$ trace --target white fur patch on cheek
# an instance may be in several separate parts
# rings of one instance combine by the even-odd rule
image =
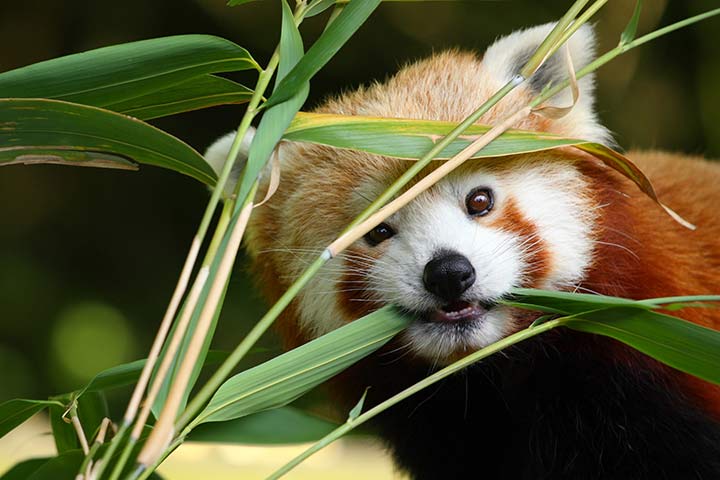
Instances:
[[[536,226],[539,236],[550,253],[550,269],[541,287],[550,289],[570,286],[581,280],[590,263],[593,249],[592,226],[594,219],[594,211],[588,199],[582,193],[586,186],[586,182],[575,168],[565,162],[557,163],[547,162],[520,166],[507,176],[509,194],[525,218]]]

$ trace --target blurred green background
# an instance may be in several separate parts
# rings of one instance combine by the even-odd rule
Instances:
[[[13,166],[0,170],[0,401],[16,397],[40,398],[76,388],[102,368],[141,357],[147,352],[209,194],[195,181],[167,171],[146,167],[137,173],[55,166]],[[279,1],[267,0],[229,9],[219,0],[128,0],[121,2],[28,0],[0,2],[0,71],[47,59],[107,45],[174,34],[207,33],[226,37],[247,48],[262,65],[268,59],[278,38]],[[657,148],[720,157],[720,36],[720,19],[716,18],[646,45],[602,69],[598,76],[598,111],[623,148]],[[558,19],[572,1],[493,1],[384,3],[352,40],[313,81],[307,110],[328,94],[386,77],[404,63],[453,46],[481,51],[498,36],[522,27]],[[215,348],[231,349],[265,307],[253,292],[241,258],[215,338]],[[217,137],[237,126],[243,106],[228,106],[152,121],[201,151]],[[677,1],[645,1],[640,33],[718,6],[717,0]],[[601,51],[614,47],[635,3],[615,0],[605,7],[595,22]],[[308,19],[302,30],[308,44],[320,33],[327,15]],[[235,77],[252,87],[253,76]]]

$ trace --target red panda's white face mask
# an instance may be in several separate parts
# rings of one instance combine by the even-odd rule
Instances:
[[[339,301],[361,302],[373,299],[383,304],[395,304],[417,318],[404,335],[414,351],[432,361],[439,361],[481,348],[499,339],[518,327],[514,318],[517,311],[495,303],[514,287],[568,288],[580,281],[592,257],[592,226],[596,211],[591,198],[583,193],[587,182],[571,162],[549,160],[540,156],[489,168],[476,162],[449,176],[371,232],[327,270],[337,272],[336,289],[354,291],[355,295],[339,297]],[[362,207],[361,199],[377,196],[386,186],[367,179],[357,187],[356,210]],[[309,318],[319,319],[323,308],[314,301],[302,302]]]
[[[446,361],[494,342],[518,326],[517,312],[494,303],[514,287],[570,288],[580,281],[591,262],[593,247],[592,227],[598,206],[587,194],[587,181],[573,160],[550,152],[511,160],[471,161],[427,191],[326,266],[301,292],[296,305],[299,327],[307,336],[316,337],[386,304],[395,304],[417,317],[403,337],[417,354],[432,361]],[[335,236],[405,169],[408,163],[357,152],[341,151],[315,145],[285,144],[279,149],[283,168],[279,191],[250,220],[248,247],[261,268],[264,261],[272,265],[282,289],[292,282]],[[550,24],[512,34],[494,43],[481,60],[470,54],[448,51],[407,67],[386,82],[329,100],[319,112],[460,121],[513,76],[550,30]],[[580,81],[580,98],[571,112],[563,118],[549,120],[535,115],[515,127],[530,130],[541,130],[601,142],[607,139],[607,131],[597,123],[593,109],[592,78],[586,77]],[[557,54],[538,73],[485,115],[480,123],[493,124],[532,98],[545,84],[563,79],[567,70]],[[594,47],[592,30],[583,26],[571,39],[568,46],[576,69],[590,61]],[[232,140],[232,134],[216,142],[205,156],[213,165],[222,163]],[[571,100],[567,91],[552,101],[565,107]]]

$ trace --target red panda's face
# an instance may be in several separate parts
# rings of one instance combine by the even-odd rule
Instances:
[[[346,252],[331,261],[320,274],[300,295],[299,310],[301,326],[315,336],[326,332],[386,304],[397,305],[416,319],[403,335],[403,340],[416,354],[429,360],[443,362],[486,346],[523,325],[516,310],[497,304],[513,287],[570,288],[580,281],[591,260],[593,247],[592,228],[596,207],[586,193],[586,182],[570,160],[551,160],[539,157],[492,164],[474,162],[447,177],[357,242]],[[352,216],[387,187],[392,178],[382,179],[380,172],[368,172],[357,180],[345,207]],[[315,214],[325,220],[314,227],[332,229],[337,212],[325,208],[335,202],[314,202]],[[324,238],[338,232],[308,230],[305,248],[297,251],[298,256],[311,245],[314,234]],[[301,270],[305,258],[297,264]]]
[[[470,161],[430,189],[329,263],[300,293],[297,301],[281,327],[290,345],[325,333],[389,303],[410,312],[416,319],[402,337],[415,353],[432,361],[446,361],[492,343],[521,325],[519,313],[496,303],[514,287],[571,288],[581,280],[593,257],[593,226],[599,205],[588,195],[587,181],[572,159],[557,152],[489,161]],[[250,221],[247,243],[270,299],[277,298],[364,208],[408,168],[408,162],[317,145],[286,142],[278,149],[283,171],[279,189],[268,203],[257,209]],[[491,46],[482,57],[450,50],[406,67],[388,80],[329,100],[317,111],[342,114],[461,121],[516,74],[553,26],[544,25],[508,35]],[[597,122],[593,107],[593,79],[587,76],[579,81],[580,97],[566,116],[552,119],[533,114],[513,127],[528,130],[538,130],[600,142],[608,140],[608,131]],[[535,74],[479,120],[492,125],[527,103],[547,84],[564,80],[568,65],[556,54]],[[588,63],[593,56],[594,44],[592,29],[584,25],[570,38],[568,50],[576,69]],[[221,166],[234,135],[227,135],[207,151],[208,161]],[[567,90],[550,101],[553,106],[566,106],[573,98]]]
[[[394,305],[411,314],[415,320],[400,339],[418,356],[434,362],[444,362],[477,350],[526,325],[527,319],[521,311],[496,304],[514,287],[571,288],[581,280],[593,257],[593,226],[599,205],[588,193],[587,180],[577,169],[573,160],[537,155],[528,158],[494,161],[473,161],[445,178],[327,264],[300,293],[296,304],[297,324],[306,337],[317,337],[385,305]],[[288,280],[295,279],[352,218],[361,212],[406,167],[406,163],[384,159],[375,162],[351,152],[337,152],[338,159],[326,150],[326,162],[316,163],[315,175],[297,179],[299,189],[288,195],[281,189],[274,198],[268,215],[251,225],[253,234],[269,231],[269,218],[278,221],[272,235],[256,254],[258,263],[272,262]],[[290,164],[318,153],[303,147],[286,152]],[[367,167],[364,172],[353,166],[338,170],[338,162],[344,163],[356,160]]]

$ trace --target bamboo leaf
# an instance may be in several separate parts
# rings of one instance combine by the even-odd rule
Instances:
[[[0,74],[0,97],[49,98],[102,107],[155,92],[204,74],[260,68],[246,50],[225,39],[206,35],[181,35],[115,45],[41,62]]]
[[[311,8],[309,8],[306,14],[306,17],[311,17],[319,14],[336,4],[336,0],[322,0]]]
[[[262,364],[231,377],[218,390],[193,424],[229,420],[285,405],[301,395],[379,348],[409,324],[410,320],[388,306]]]
[[[104,391],[133,384],[139,377],[146,360],[142,359],[109,368],[95,375],[91,381],[75,395],[77,399],[86,392],[93,392]],[[221,362],[227,357],[228,353],[224,351],[213,350],[208,353],[205,361],[204,366],[208,366],[217,364]]]
[[[277,105],[291,98],[330,60],[364,22],[380,3],[381,0],[363,0],[361,1],[351,1],[321,35],[302,59],[282,80],[276,87],[274,93],[267,102],[267,106]]]
[[[650,310],[653,306],[642,302],[618,297],[591,294],[564,292],[558,291],[516,288],[512,290],[512,295],[509,299],[501,300],[503,304],[523,308],[532,309],[567,315],[576,314],[592,310],[616,307],[629,308],[634,308],[642,310]]]
[[[641,300],[633,300],[624,298],[600,295],[534,289],[514,288],[512,292],[512,296],[500,301],[508,305],[560,314],[575,314],[593,310],[615,307],[634,308],[648,310],[652,309],[675,310],[692,307],[701,308],[712,308],[720,306],[720,295],[699,295],[666,297]]]
[[[31,474],[37,470],[51,458],[48,457],[46,458],[35,458],[23,461],[17,464],[12,467],[0,477],[0,480],[26,480]]]
[[[63,404],[57,401],[47,400],[13,399],[0,404],[0,439],[4,436],[18,426],[37,413],[50,406],[63,406]]]
[[[227,3],[228,6],[235,6],[242,5],[244,4],[254,2],[259,0],[229,0]]]
[[[198,426],[188,437],[188,441],[201,442],[215,442],[241,444],[270,445],[302,443],[316,441],[337,427],[336,424],[309,414],[294,407],[286,406],[256,413],[242,418],[221,422],[212,422]]]
[[[632,17],[631,18],[621,35],[620,42],[621,45],[625,45],[635,39],[637,29],[639,21],[642,8],[642,0],[637,0]]]
[[[720,295],[693,295],[691,296],[678,296],[657,298],[644,300],[640,300],[639,303],[651,306],[654,308],[661,308],[666,310],[670,308],[675,309],[690,307],[718,307],[718,303],[705,303],[708,302],[720,302]]]
[[[568,327],[580,331],[607,336],[620,341],[670,366],[716,384],[720,384],[720,332],[706,328],[684,320],[656,312],[641,309],[617,307],[583,314],[578,318],[573,318],[563,323]]]
[[[457,125],[453,122],[340,115],[302,112],[298,114],[284,135],[284,139],[308,142],[361,151],[392,157],[413,160],[419,159],[431,149],[437,141],[445,136]],[[473,158],[495,157],[542,151],[560,147],[574,147],[591,154],[631,180],[645,193],[657,201],[654,191],[647,177],[626,157],[603,145],[576,139],[567,138],[543,132],[508,130],[476,154]],[[491,127],[476,124],[471,126],[437,156],[436,160],[445,160],[457,154],[488,131]]]
[[[72,165],[111,166],[122,168],[134,168],[131,159],[141,163],[170,169],[192,177],[211,186],[216,180],[215,173],[199,153],[178,139],[152,126],[130,117],[94,107],[47,99],[0,99],[0,165],[34,162],[68,163]],[[107,160],[109,164],[97,165],[98,156]]]
[[[0,477],[0,480],[13,480],[22,478],[24,480],[61,480],[78,478],[77,475],[85,456],[81,450],[71,450],[55,457],[48,458],[36,459],[16,465],[8,474],[12,472],[14,476],[6,477],[7,476]],[[158,474],[153,472],[148,478],[150,480],[163,480]]]
[[[273,106],[263,115],[250,148],[248,159],[243,176],[237,198],[244,199],[247,195],[262,169],[267,163],[275,147],[286,129],[305,101],[309,92],[309,82],[305,82],[297,85],[297,89],[287,101]],[[303,57],[303,48],[302,39],[295,23],[292,12],[285,0],[283,0],[283,14],[280,44],[280,62],[278,66],[277,82],[281,83],[285,77],[298,63]],[[243,202],[238,202],[239,209]]]
[[[42,480],[73,479],[75,478],[84,457],[82,450],[72,450],[49,459],[30,475],[27,477],[27,480]]]
[[[660,298],[639,301],[607,296],[527,289],[513,289],[513,297],[507,304],[535,310],[548,311],[573,316],[560,320],[562,324],[573,329],[612,337],[668,365],[712,382],[720,383],[720,332],[706,328],[681,319],[653,311],[654,307],[666,309],[668,304],[674,308],[695,307],[701,302],[720,301],[720,295],[710,295]]]
[[[212,75],[205,75],[193,78],[159,91],[106,106],[107,109],[123,113],[140,119],[146,120],[219,105],[247,103],[254,92],[246,87],[230,80]]]
[[[369,388],[368,386],[363,393],[360,399],[357,403],[350,411],[348,415],[348,420],[351,421],[356,419],[362,412],[363,407]]]

